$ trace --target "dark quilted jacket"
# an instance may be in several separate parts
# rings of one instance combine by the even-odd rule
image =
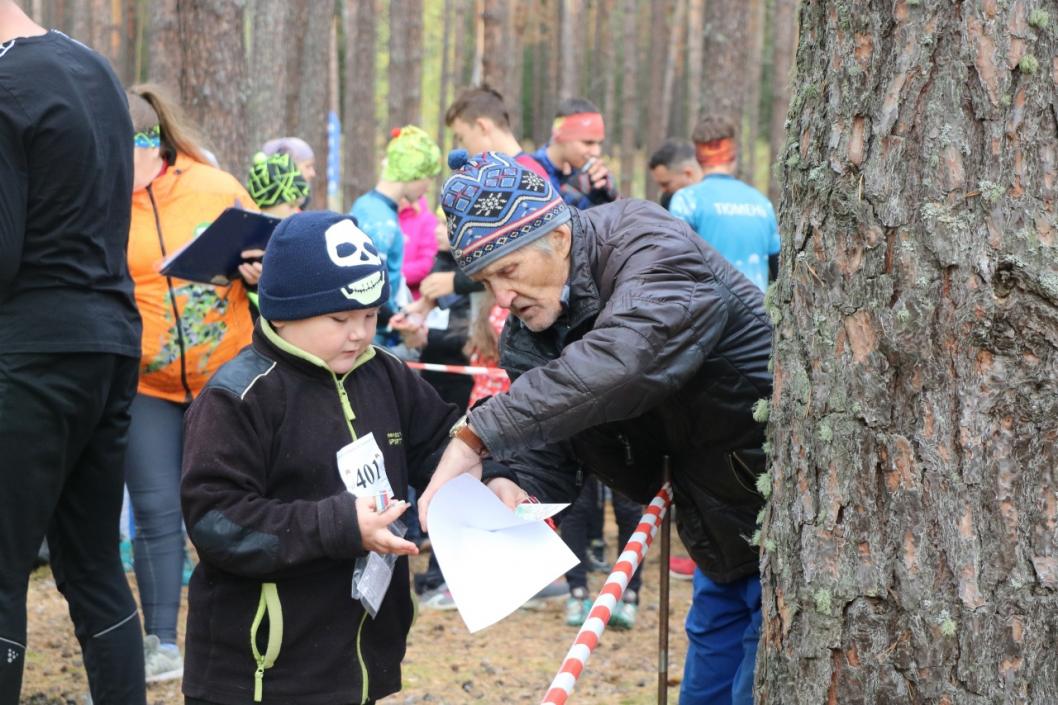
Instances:
[[[571,499],[582,467],[638,501],[647,503],[661,485],[662,456],[671,456],[677,523],[682,539],[701,569],[716,582],[729,582],[757,571],[758,551],[748,543],[763,499],[755,490],[755,476],[763,470],[764,427],[751,418],[754,402],[771,396],[772,378],[767,368],[772,333],[759,290],[689,228],[653,203],[629,198],[574,214],[568,306],[553,328],[535,335],[512,316],[503,335],[501,364],[515,380],[508,394],[494,397],[471,412],[470,422],[492,452],[517,470],[517,481],[544,500]]]

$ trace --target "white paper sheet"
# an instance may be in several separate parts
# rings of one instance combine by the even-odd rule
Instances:
[[[518,608],[544,587],[576,565],[577,558],[556,533],[541,520],[520,518],[503,504],[491,491],[471,475],[462,475],[442,486],[429,505],[428,524],[432,547],[455,603],[470,632],[474,633],[500,620]]]

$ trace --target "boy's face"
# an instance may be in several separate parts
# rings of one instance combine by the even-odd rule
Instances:
[[[575,169],[581,169],[589,159],[600,157],[602,152],[601,147],[602,141],[571,140],[556,143],[559,145],[562,160]]]
[[[490,129],[492,122],[483,118],[468,122],[456,117],[451,126],[452,131],[457,140],[458,144],[465,148],[471,155],[484,152],[495,151]]]
[[[404,183],[402,197],[411,203],[417,203],[430,187],[433,182],[432,178],[428,177]]]
[[[378,307],[372,308],[337,312],[294,321],[276,321],[272,323],[280,337],[298,348],[323,360],[334,373],[340,375],[350,371],[358,358],[371,344],[376,331]]]

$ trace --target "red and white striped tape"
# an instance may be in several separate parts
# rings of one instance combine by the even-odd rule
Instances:
[[[672,501],[671,483],[666,483],[651,502],[591,608],[588,618],[582,626],[546,694],[542,705],[563,705],[571,694],[578,678],[582,673],[592,652],[596,647],[610,619],[612,611],[623,594],[631,577],[644,558]]]
[[[478,366],[468,366],[414,362],[410,361],[406,363],[409,368],[418,370],[450,373],[468,375],[480,375],[484,374],[492,376],[499,376],[506,377],[506,371],[501,368]]]

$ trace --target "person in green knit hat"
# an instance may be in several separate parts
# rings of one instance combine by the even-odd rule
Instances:
[[[290,155],[283,153],[279,153],[269,156],[259,151],[253,158],[246,185],[249,194],[263,213],[281,218],[285,218],[301,210],[300,205],[310,192],[309,184]]]
[[[387,146],[381,178],[373,189],[364,194],[355,201],[350,211],[362,231],[368,235],[384,261],[391,285],[389,302],[380,310],[380,324],[384,325],[390,316],[399,310],[397,296],[403,282],[401,271],[403,262],[404,240],[398,221],[398,203],[403,199],[415,203],[424,195],[441,168],[441,150],[426,132],[416,126],[410,125],[394,130]]]

